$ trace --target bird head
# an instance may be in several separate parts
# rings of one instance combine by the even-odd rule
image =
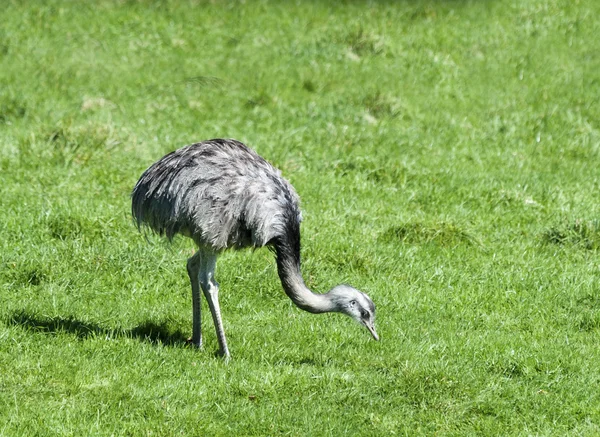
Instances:
[[[338,311],[347,315],[362,325],[364,325],[376,341],[380,339],[375,329],[375,306],[372,300],[364,293],[348,285],[339,285],[330,290],[329,294],[334,302],[337,310]]]

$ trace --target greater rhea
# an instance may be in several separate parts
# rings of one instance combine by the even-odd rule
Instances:
[[[300,240],[301,214],[298,195],[290,183],[282,177],[280,172],[254,151],[238,141],[230,139],[213,139],[184,147],[168,154],[152,165],[143,173],[132,192],[132,213],[138,227],[145,225],[170,240],[178,233],[193,239],[198,247],[197,252],[186,262],[192,289],[193,325],[191,343],[200,348],[202,344],[200,288],[207,300],[213,319],[221,354],[226,357],[230,356],[222,323],[218,297],[219,286],[215,279],[216,256],[225,249],[268,246],[275,251],[278,273],[285,293],[299,308],[312,313],[339,312],[347,315],[366,327],[375,340],[379,339],[375,329],[375,307],[371,299],[364,293],[347,285],[338,285],[325,294],[313,293],[305,284],[301,275]]]

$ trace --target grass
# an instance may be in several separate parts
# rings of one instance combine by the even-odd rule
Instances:
[[[97,1],[12,1],[0,5],[0,293],[0,435],[597,435],[600,431],[600,273],[599,267],[600,70],[600,4],[593,0],[466,1],[448,0],[311,2]],[[321,292],[343,281],[365,290],[377,304],[380,343],[341,315],[315,316],[298,310],[282,293],[270,251],[225,252],[217,264],[224,320],[233,359],[228,365],[215,356],[217,345],[211,321],[204,318],[205,348],[197,352],[184,344],[191,331],[190,289],[184,264],[194,247],[182,238],[169,245],[157,237],[140,235],[131,222],[129,193],[144,168],[166,153],[187,143],[215,137],[234,137],[247,143],[281,169],[303,198],[303,271],[308,285]]]

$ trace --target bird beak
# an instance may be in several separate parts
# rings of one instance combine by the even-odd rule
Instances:
[[[379,337],[375,330],[374,325],[374,324],[365,323],[365,325],[373,337],[376,341],[379,341]]]

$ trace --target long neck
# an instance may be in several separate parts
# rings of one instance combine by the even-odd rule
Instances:
[[[304,310],[313,313],[320,313],[334,311],[335,309],[332,301],[329,295],[313,293],[305,284],[302,277],[300,267],[300,248],[299,231],[297,235],[294,235],[284,239],[279,239],[274,245],[276,253],[276,259],[279,276],[284,290],[288,297],[293,301],[295,305]]]

